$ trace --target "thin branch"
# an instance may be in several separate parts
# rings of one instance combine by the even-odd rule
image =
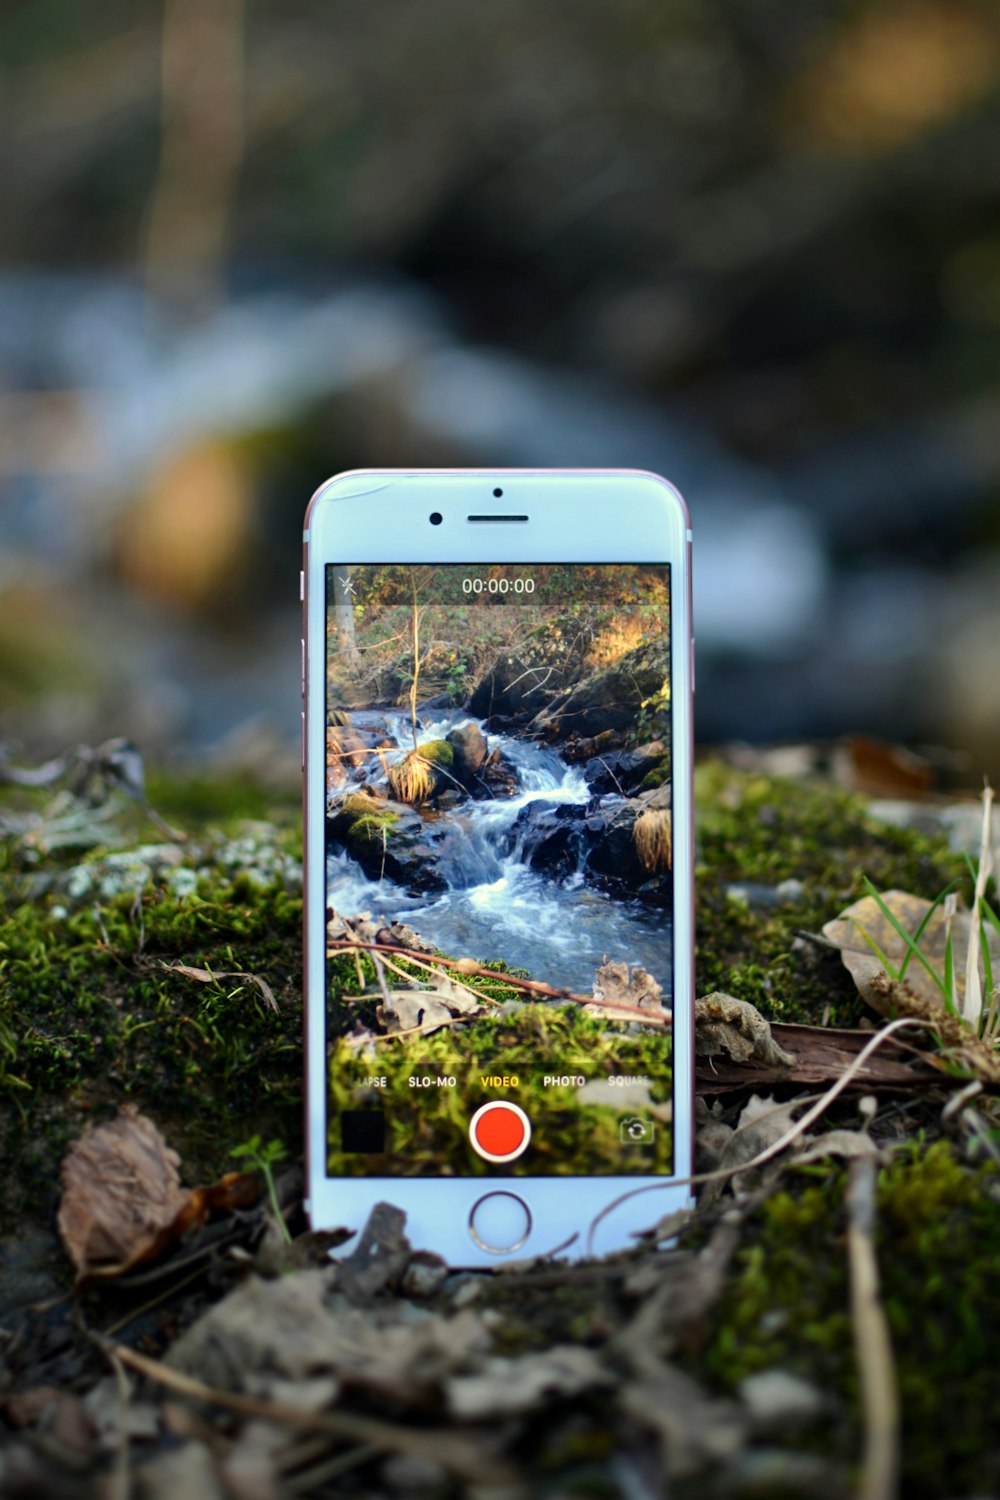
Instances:
[[[510,1467],[490,1457],[484,1447],[469,1441],[465,1435],[454,1431],[420,1431],[353,1412],[324,1411],[310,1412],[286,1404],[217,1389],[120,1344],[104,1348],[107,1355],[115,1354],[122,1363],[177,1394],[204,1401],[245,1416],[261,1418],[287,1426],[328,1433],[352,1443],[365,1442],[384,1452],[397,1452],[432,1460],[469,1484],[501,1486],[514,1484],[516,1477]]]
[[[581,995],[567,989],[561,989],[536,981],[528,980],[479,965],[472,965],[466,960],[457,960],[436,956],[434,962],[446,968],[454,968],[465,974],[485,977],[545,998],[571,1001],[578,1004],[613,1009],[651,1025],[668,1026],[672,1025],[672,1012],[664,1009],[653,1011],[621,1002]],[[426,962],[425,956],[399,945],[369,943],[353,939],[335,939],[328,942],[327,953],[357,949],[374,953],[392,953],[416,962]]]
[[[502,1003],[496,998],[478,990],[461,980],[445,974],[443,970],[429,963],[422,963],[415,959],[409,959],[410,963],[438,979],[448,979],[448,982],[463,990],[478,1002],[498,1005]],[[384,952],[380,955],[382,964],[400,977],[415,984],[417,978],[402,968],[387,957]]]
[[[391,1009],[391,999],[386,980],[382,961],[378,953],[373,951],[371,957],[377,981],[383,1002],[387,1008]]]
[[[109,1500],[129,1500],[131,1490],[129,1452],[129,1425],[128,1416],[131,1393],[129,1381],[122,1361],[114,1350],[107,1350],[106,1354],[114,1372],[119,1403],[119,1426],[114,1463],[108,1486]]]
[[[621,1205],[639,1194],[651,1193],[686,1185],[691,1186],[729,1179],[760,1167],[782,1153],[817,1120],[863,1068],[875,1051],[900,1030],[911,1028],[938,1030],[934,1021],[911,1017],[902,1017],[891,1022],[876,1033],[829,1089],[820,1096],[811,1096],[816,1102],[786,1133],[748,1162],[682,1178],[673,1178],[660,1185],[632,1189],[620,1195],[606,1205],[592,1221],[588,1231],[588,1250],[592,1251],[594,1234],[601,1221]],[[796,1107],[809,1101],[805,1098],[794,1101],[789,1107]]]
[[[853,1159],[849,1166],[847,1198],[851,1312],[861,1392],[864,1445],[858,1500],[894,1500],[898,1493],[899,1463],[899,1404],[893,1352],[887,1318],[880,1300],[879,1275],[874,1239],[877,1164],[873,1156]]]

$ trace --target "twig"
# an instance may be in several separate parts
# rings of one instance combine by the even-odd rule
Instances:
[[[105,1352],[114,1372],[120,1409],[117,1447],[108,1492],[110,1500],[129,1500],[131,1491],[129,1457],[129,1433],[128,1412],[131,1395],[128,1377],[121,1359],[112,1348]]]
[[[894,1359],[887,1319],[880,1300],[878,1267],[874,1241],[875,1201],[878,1165],[872,1156],[850,1161],[846,1201],[848,1216],[848,1250],[851,1306],[855,1349],[860,1380],[864,1443],[861,1480],[857,1500],[893,1500],[898,1493],[899,1451],[899,1408]]]
[[[613,1009],[642,1020],[647,1024],[667,1026],[672,1025],[672,1012],[666,1010],[652,1011],[621,1002],[581,995],[567,989],[560,989],[541,982],[516,977],[505,972],[444,957],[435,957],[434,962],[446,968],[453,968],[462,973],[488,978],[516,988],[548,998],[561,999],[588,1006],[598,1005],[607,1009]],[[425,957],[399,945],[370,943],[347,938],[329,940],[327,953],[357,949],[374,953],[392,953],[418,963],[426,961]]]
[[[875,1034],[830,1088],[817,1098],[812,1107],[786,1133],[748,1162],[684,1178],[672,1178],[662,1184],[637,1188],[620,1195],[604,1207],[591,1223],[588,1232],[588,1249],[592,1250],[594,1234],[601,1221],[623,1203],[638,1195],[686,1185],[692,1186],[731,1178],[764,1165],[785,1150],[817,1120],[863,1068],[871,1055],[895,1033],[905,1028],[938,1029],[933,1021],[911,1017],[902,1017],[891,1022]],[[795,1105],[806,1102],[800,1099]]]
[[[371,957],[382,999],[386,1007],[391,1010],[391,998],[386,981],[384,969],[381,959],[377,952],[372,952]]]
[[[108,1339],[117,1334],[131,1323],[148,1313],[202,1276],[205,1270],[204,1265],[199,1264],[196,1269],[178,1281],[172,1283],[153,1298],[138,1308],[131,1311],[119,1318],[98,1336],[103,1339]],[[201,1260],[207,1258],[202,1255]]]
[[[318,1490],[322,1486],[379,1456],[381,1449],[371,1444],[362,1444],[345,1452],[329,1456],[319,1461],[309,1468],[285,1475],[283,1481],[285,1490],[294,1495]]]
[[[303,1429],[325,1432],[354,1443],[365,1442],[382,1451],[403,1453],[435,1461],[460,1479],[479,1485],[511,1485],[517,1478],[509,1466],[489,1457],[481,1447],[455,1431],[419,1431],[360,1414],[331,1411],[309,1412],[286,1404],[219,1390],[120,1344],[104,1350],[115,1355],[126,1365],[177,1394],[207,1402],[237,1413]]]
[[[445,974],[442,970],[429,963],[423,963],[416,959],[410,959],[412,964],[439,979],[448,979],[448,982],[463,990],[480,1003],[501,1004],[496,998],[475,989],[461,980]],[[400,977],[413,982],[415,977],[395,963],[382,952],[381,957],[382,964]]]
[[[603,756],[595,757],[608,773],[618,789],[619,792],[623,798],[627,796],[625,791],[611,767]]]

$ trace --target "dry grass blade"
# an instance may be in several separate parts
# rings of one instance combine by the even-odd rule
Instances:
[[[380,1451],[406,1454],[435,1462],[462,1481],[482,1486],[514,1485],[517,1476],[510,1466],[490,1456],[484,1447],[452,1429],[420,1431],[359,1414],[330,1411],[310,1412],[281,1403],[219,1390],[120,1344],[104,1351],[117,1357],[122,1363],[169,1390],[243,1415],[342,1438],[353,1444],[366,1443]]]
[[[993,864],[991,829],[991,815],[993,790],[987,781],[983,791],[983,818],[978,866],[972,908],[972,919],[969,928],[966,968],[966,979],[962,1010],[963,1017],[974,1031],[978,1031],[982,1007],[982,987],[979,975],[981,903],[984,899]]]
[[[416,752],[410,752],[403,762],[388,766],[387,776],[389,785],[394,797],[399,801],[409,804],[417,804],[426,801],[434,788],[435,780],[434,770],[430,762]]]
[[[859,1500],[893,1500],[898,1492],[899,1454],[899,1410],[894,1360],[887,1319],[880,1300],[878,1268],[874,1240],[875,1200],[878,1167],[874,1157],[860,1157],[850,1162],[847,1197],[851,1309],[861,1392],[861,1402],[864,1427],[864,1447]]]
[[[650,808],[645,810],[636,818],[632,832],[633,841],[641,863],[648,872],[653,873],[670,869],[672,861],[672,823],[670,809]]]

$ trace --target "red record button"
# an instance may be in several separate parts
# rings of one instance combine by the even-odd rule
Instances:
[[[470,1122],[469,1131],[470,1141],[475,1151],[486,1160],[495,1163],[505,1163],[516,1159],[526,1150],[531,1138],[531,1126],[528,1117],[518,1105],[505,1101],[492,1101],[478,1108]]]

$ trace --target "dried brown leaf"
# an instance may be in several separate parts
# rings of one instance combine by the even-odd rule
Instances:
[[[180,1160],[151,1121],[127,1104],[113,1121],[87,1130],[70,1148],[61,1166],[63,1189],[57,1220],[62,1242],[77,1271],[77,1282],[119,1276],[160,1255],[190,1229],[204,1222],[209,1213],[251,1204],[258,1194],[253,1176],[237,1172],[227,1174],[213,1187],[192,1189],[181,1187],[177,1168]]]
[[[795,1099],[777,1103],[770,1097],[765,1098],[755,1094],[748,1101],[741,1112],[736,1127],[718,1152],[718,1169],[732,1171],[743,1166],[775,1144],[788,1132],[793,1123],[792,1112],[801,1101]],[[720,1195],[725,1185],[721,1180],[706,1183],[701,1196],[701,1206],[705,1207]]]
[[[178,1172],[180,1157],[170,1149],[156,1127],[132,1105],[126,1105],[114,1121],[87,1130],[71,1147],[61,1166],[63,1194],[58,1213],[58,1229],[79,1278],[119,1275],[154,1255],[190,1201],[190,1191],[181,1187]]]
[[[796,1057],[786,1051],[774,1040],[769,1023],[753,1005],[721,992],[714,992],[695,1001],[695,1048],[697,1056],[706,1058],[726,1053],[733,1062],[740,1063],[753,1058],[769,1066],[788,1068],[794,1065]]]
[[[586,1390],[611,1383],[613,1378],[594,1350],[576,1345],[555,1345],[543,1351],[528,1353],[515,1358],[493,1357],[486,1360],[479,1372],[453,1376],[446,1384],[446,1397],[450,1413],[460,1420],[474,1421],[504,1417],[531,1411],[543,1403],[545,1396],[574,1397]]]
[[[654,1015],[663,1014],[662,987],[646,969],[637,965],[630,971],[627,963],[605,960],[595,972],[593,991],[594,1003],[584,1007],[589,1013],[619,1020],[623,1019],[623,1012],[615,1008],[615,1002],[649,1012]]]
[[[466,986],[456,983],[443,973],[435,976],[433,988],[386,991],[378,1013],[380,1021],[390,1033],[416,1031],[429,1033],[449,1024],[457,1017],[473,1017],[487,1008]]]
[[[868,1134],[846,1129],[834,1129],[810,1141],[794,1153],[793,1163],[799,1165],[827,1159],[833,1157],[843,1160],[881,1156],[879,1149]]]
[[[934,773],[930,762],[903,747],[863,736],[854,736],[841,743],[833,754],[831,767],[833,778],[839,785],[872,797],[920,799],[932,787]]]
[[[418,1031],[429,1033],[451,1023],[453,1016],[451,1009],[431,992],[413,991],[390,991],[378,1011],[379,1020],[389,1033]]]
[[[730,1400],[710,1397],[687,1373],[659,1361],[650,1361],[642,1379],[626,1384],[621,1393],[621,1407],[626,1414],[659,1437],[671,1478],[678,1479],[690,1478],[706,1468],[730,1457],[742,1447],[748,1431],[748,1420],[739,1404]]]
[[[410,1408],[423,1405],[450,1375],[464,1368],[470,1359],[487,1352],[492,1338],[478,1315],[468,1310],[447,1318],[430,1314],[407,1322],[387,1322],[378,1309],[352,1307],[335,1291],[337,1270],[303,1271],[268,1281],[251,1276],[188,1329],[172,1347],[165,1361],[170,1368],[191,1374],[219,1390],[244,1394],[261,1371],[296,1381],[331,1375],[345,1388],[351,1385]]]
[[[865,896],[844,909],[837,918],[823,925],[823,935],[841,951],[842,958],[867,1003],[871,1003],[862,987],[875,972],[884,972],[884,967],[862,934],[868,933],[898,970],[908,951],[906,944],[883,913],[872,896]],[[919,948],[932,967],[943,977],[949,922],[942,902],[933,912],[919,940]],[[932,902],[903,891],[891,890],[881,894],[881,898],[900,924],[913,936],[931,908]],[[906,969],[905,984],[912,993],[927,1002],[935,1013],[944,1009],[941,989],[916,957],[911,957]],[[964,994],[965,974],[961,958],[967,947],[972,918],[970,912],[958,910],[950,920],[957,997],[960,1003]],[[1000,965],[1000,938],[991,932],[988,938],[993,962]]]

